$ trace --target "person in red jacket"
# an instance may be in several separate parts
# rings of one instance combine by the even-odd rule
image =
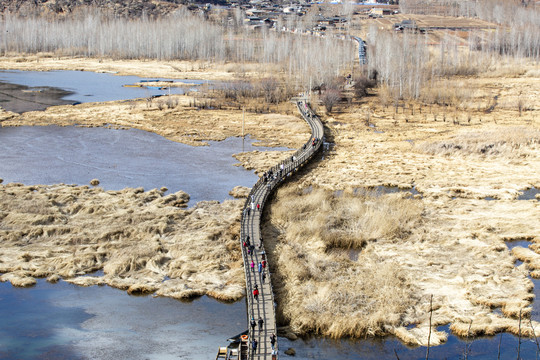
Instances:
[[[253,291],[253,296],[258,302],[258,298],[259,292],[258,288],[255,288]]]

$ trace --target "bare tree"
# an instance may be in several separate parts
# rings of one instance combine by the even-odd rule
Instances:
[[[364,97],[368,95],[368,89],[375,87],[376,83],[375,80],[368,79],[367,77],[362,75],[362,76],[357,77],[354,81],[354,90],[355,96],[359,99]]]
[[[278,101],[277,90],[278,92],[278,85],[277,81],[273,78],[266,78],[268,79],[263,79],[260,84],[266,102],[269,103],[274,103]]]
[[[342,96],[340,90],[333,88],[329,88],[321,95],[320,99],[322,103],[325,107],[327,112],[331,113],[334,106],[335,105],[340,101]]]

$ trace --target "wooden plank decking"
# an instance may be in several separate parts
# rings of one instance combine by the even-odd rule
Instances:
[[[260,222],[264,206],[268,198],[279,185],[306,163],[318,152],[323,143],[324,128],[321,121],[313,112],[305,100],[296,100],[297,106],[305,121],[310,125],[312,132],[310,139],[286,161],[276,165],[270,170],[275,176],[270,177],[266,182],[261,178],[253,187],[244,206],[241,222],[241,234],[240,238],[245,272],[248,309],[249,347],[247,358],[260,360],[267,359],[277,359],[278,346],[276,341],[274,352],[270,340],[271,334],[277,334],[275,311],[275,305],[271,281],[271,276],[268,265],[266,265],[266,280],[262,282],[262,275],[259,271],[258,264],[263,261],[264,241],[261,236],[260,229]],[[244,247],[243,243],[249,235],[250,244],[255,246],[255,250],[248,255],[248,248]],[[253,290],[257,287],[259,291],[258,300],[253,297]],[[254,329],[249,325],[252,318],[257,324]],[[257,348],[253,351],[252,340],[257,340]],[[263,320],[262,327],[259,327],[259,319]],[[253,270],[251,266],[252,260],[254,264]],[[258,203],[260,207],[258,211],[257,207]]]

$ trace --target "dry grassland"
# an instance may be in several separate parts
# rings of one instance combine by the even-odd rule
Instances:
[[[521,190],[540,186],[540,73],[537,66],[516,68],[502,67],[483,78],[448,80],[435,84],[422,98],[429,106],[406,101],[396,108],[389,97],[366,98],[352,108],[335,108],[333,113],[324,115],[327,141],[334,144],[330,151],[294,179],[294,183],[279,192],[265,215],[264,236],[273,270],[280,323],[289,323],[294,333],[318,333],[333,337],[393,334],[412,345],[427,345],[430,298],[433,294],[433,325],[451,324],[451,330],[460,336],[488,334],[507,331],[518,334],[518,315],[530,316],[533,285],[527,276],[540,274],[540,245],[539,200],[517,200]],[[207,293],[219,298],[236,299],[243,293],[242,268],[236,241],[240,201],[211,206],[205,202],[190,210],[169,209],[158,193],[150,203],[155,221],[138,221],[134,231],[149,243],[142,248],[131,243],[131,236],[111,235],[115,241],[92,242],[105,238],[97,234],[72,236],[56,229],[52,234],[14,233],[10,228],[19,222],[29,229],[37,217],[28,210],[2,209],[2,235],[16,234],[12,254],[3,248],[0,265],[12,263],[13,272],[1,278],[27,284],[33,276],[76,276],[81,262],[88,262],[85,273],[102,267],[105,272],[103,279],[72,278],[77,281],[138,288],[178,297]],[[40,113],[4,114],[3,125],[46,124],[131,127],[152,131],[176,141],[194,144],[236,135],[241,131],[241,111],[197,110],[189,107],[189,99],[185,96],[178,108],[161,110],[142,102],[122,102],[56,107]],[[268,144],[298,148],[306,139],[309,129],[297,116],[251,115],[246,116],[246,132]],[[74,215],[59,205],[68,200],[49,200],[45,188],[6,187],[3,192],[21,191],[19,198],[46,202],[35,229],[62,226],[57,223],[85,215],[80,209]],[[114,206],[100,216],[100,222],[129,211],[143,211],[147,193],[133,194],[133,190],[124,190],[109,200]],[[235,156],[244,165],[262,172],[277,159],[264,153],[254,152]],[[360,190],[383,185],[418,190],[419,196],[405,192],[389,195],[373,194]],[[504,241],[526,239],[534,242],[528,249],[516,248],[510,253]],[[447,333],[431,331],[431,346],[445,341]],[[215,214],[206,226],[197,214],[199,208]],[[146,260],[143,264],[113,246],[126,247]],[[220,243],[219,228],[226,234],[219,252],[213,253],[216,242]],[[59,265],[43,267],[40,262],[53,257]],[[525,336],[533,334],[527,320],[520,329]],[[97,207],[90,198],[81,200],[80,207]],[[109,197],[106,192],[80,188],[80,193],[98,192],[100,197]],[[160,266],[159,246],[169,254]],[[180,225],[190,229],[184,236],[174,232]],[[35,239],[46,236],[56,238],[41,245]],[[29,207],[21,204],[0,201],[1,206]],[[81,260],[74,266],[69,259],[80,252]],[[62,245],[80,238],[81,246]],[[523,266],[513,266],[516,257],[526,262]],[[67,248],[64,254],[55,255],[56,247]],[[11,212],[22,219],[10,220]],[[100,251],[106,251],[107,257],[98,257]],[[82,258],[87,248],[91,255]],[[335,190],[345,190],[338,197]]]
[[[198,109],[189,105],[195,100],[192,96],[172,95],[175,105],[172,109],[167,106],[167,99],[154,99],[150,101],[145,99],[82,104],[51,107],[44,111],[28,112],[20,115],[4,111],[0,116],[0,126],[42,126],[49,125],[99,127],[104,126],[118,128],[133,128],[153,132],[163,136],[170,140],[196,146],[205,145],[207,140],[220,141],[232,136],[242,136],[242,111],[229,109],[219,110],[210,110]],[[244,128],[245,134],[259,140],[255,145],[268,146],[284,146],[292,148],[297,148],[309,138],[309,128],[304,121],[295,115],[269,114],[258,114],[246,112]],[[292,108],[292,105],[286,104],[284,108]]]
[[[335,144],[323,159],[305,170],[290,189],[280,191],[267,216],[266,235],[276,237],[271,264],[277,264],[279,312],[294,332],[301,334],[315,332],[334,337],[394,334],[403,341],[415,345],[426,345],[429,331],[430,298],[433,294],[433,325],[450,324],[452,332],[461,336],[489,335],[504,331],[519,333],[519,313],[526,317],[530,316],[533,286],[528,276],[531,270],[534,277],[540,269],[540,203],[536,200],[517,200],[520,192],[533,186],[540,189],[540,79],[525,72],[519,77],[471,79],[456,82],[455,87],[465,86],[468,98],[458,97],[458,106],[421,106],[417,103],[406,103],[404,107],[382,106],[377,99],[369,98],[353,109],[339,109],[325,116],[327,140]],[[356,189],[364,189],[377,186],[394,186],[404,189],[401,193],[389,195],[349,195]],[[504,241],[527,239],[533,242],[530,249],[516,248],[511,253]],[[431,346],[443,342],[448,334],[442,332],[431,333]],[[515,101],[526,94],[527,109],[520,116]],[[527,336],[534,334],[528,320],[521,330]],[[514,267],[515,258],[521,258],[526,264]],[[346,191],[342,196],[332,196],[339,188]],[[405,190],[414,188],[421,194],[415,195]],[[299,191],[311,187],[315,190],[310,193]],[[535,330],[540,325],[533,321]]]
[[[9,281],[15,286],[33,286],[36,277],[47,277],[49,281],[56,281],[61,277],[72,283],[85,286],[106,284],[133,294],[148,293],[182,299],[206,295],[222,300],[238,300],[245,294],[242,261],[238,240],[242,200],[200,202],[192,208],[184,209],[190,197],[182,192],[166,195],[156,189],[149,191],[127,188],[121,191],[105,191],[100,188],[79,187],[66,185],[46,186],[25,186],[18,184],[0,185],[0,274],[0,281]],[[97,270],[103,270],[103,275],[91,275]]]
[[[239,74],[248,78],[264,76],[259,66],[235,64],[218,64],[201,61],[168,61],[146,60],[121,60],[90,58],[77,58],[66,56],[59,56],[48,53],[41,53],[37,55],[30,54],[26,55],[12,54],[0,57],[0,69],[11,70],[38,71],[67,70],[114,73],[120,75],[130,75],[144,77],[156,77],[178,79],[231,80]],[[273,68],[266,68],[265,70],[271,72]]]

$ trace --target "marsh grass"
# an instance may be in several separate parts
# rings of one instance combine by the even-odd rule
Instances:
[[[411,198],[409,192],[382,194],[366,190],[336,192],[313,187],[308,191],[291,185],[279,190],[267,213],[268,220],[263,230],[273,272],[272,278],[276,296],[278,321],[289,326],[297,334],[319,334],[331,337],[356,337],[394,335],[407,344],[426,346],[429,336],[431,347],[444,343],[448,335],[447,331],[436,331],[436,327],[450,324],[452,332],[459,336],[492,335],[501,332],[519,333],[518,316],[529,317],[532,311],[533,285],[523,267],[516,268],[503,240],[518,233],[527,238],[539,227],[524,220],[535,211],[535,203],[522,201],[490,202],[483,200],[455,199],[451,204],[436,198]],[[523,224],[515,227],[514,213],[524,214]],[[524,336],[534,335],[532,328],[526,324],[522,328]],[[431,332],[429,322],[431,312],[433,316]],[[525,258],[514,248],[514,255]],[[430,308],[431,295],[434,303]],[[499,214],[495,220],[492,213]],[[535,329],[539,326],[533,321]]]
[[[378,263],[371,257],[366,258],[360,255],[357,261],[351,260],[350,251],[364,248],[368,242],[383,241],[400,241],[420,218],[421,209],[416,201],[397,195],[377,195],[370,193],[356,193],[348,191],[339,194],[327,190],[315,189],[309,192],[290,186],[278,191],[277,200],[271,207],[271,227],[280,234],[277,243],[270,244],[276,266],[278,280],[275,285],[278,302],[278,314],[297,334],[316,333],[336,338],[348,336],[357,337],[387,334],[386,326],[397,326],[401,321],[401,315],[414,301],[415,296],[412,287],[412,282],[406,269],[399,262],[389,261]]]
[[[201,202],[189,209],[184,209],[190,197],[184,191],[166,195],[156,189],[145,192],[142,188],[111,191],[85,186],[23,186],[19,184],[0,185],[0,240],[2,247],[0,254],[0,281],[9,281],[15,286],[29,286],[35,284],[35,277],[45,277],[55,282],[61,278],[82,286],[106,284],[136,294],[150,293],[184,299],[207,294],[221,300],[237,300],[244,295],[241,256],[238,243],[241,200]],[[82,276],[102,269],[104,276]]]
[[[498,130],[473,131],[463,132],[453,137],[447,141],[440,141],[422,144],[420,148],[428,154],[437,155],[452,155],[456,154],[467,155],[501,156],[506,157],[524,157],[535,156],[535,152],[540,148],[540,129],[529,126],[517,126],[513,127],[505,127]]]
[[[276,207],[273,212],[282,224],[288,224],[287,229],[290,237],[301,240],[316,239],[322,243],[327,251],[334,249],[358,249],[364,247],[368,241],[375,241],[379,239],[398,238],[406,235],[412,225],[418,219],[420,211],[417,202],[410,199],[406,199],[400,194],[387,195],[383,196],[374,192],[358,192],[346,191],[338,194],[327,190],[315,189],[309,193],[290,187],[279,192],[279,200],[283,199],[288,206]],[[289,198],[294,198],[295,202],[289,202]]]

